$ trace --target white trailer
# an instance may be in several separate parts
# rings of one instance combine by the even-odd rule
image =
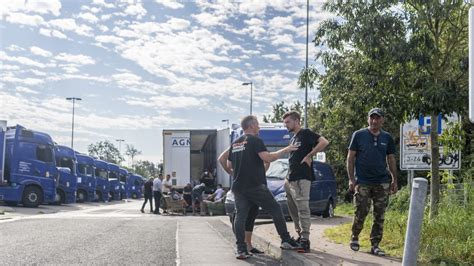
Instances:
[[[217,158],[223,151],[229,147],[230,143],[229,129],[215,130],[217,129],[191,129],[187,130],[179,129],[177,130],[167,129],[163,131],[163,167],[164,165],[163,173],[165,176],[170,173],[173,186],[184,187],[188,182],[193,185],[198,184],[202,174],[206,170],[210,170],[212,174],[216,174],[216,184],[221,184],[225,187],[230,187],[230,181],[229,176],[217,162]]]

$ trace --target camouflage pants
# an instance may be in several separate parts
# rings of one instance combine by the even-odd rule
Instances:
[[[356,191],[354,195],[354,204],[356,208],[352,228],[352,237],[358,237],[363,228],[365,219],[370,210],[373,201],[373,212],[374,220],[370,236],[372,246],[378,246],[382,239],[383,233],[384,216],[386,207],[387,207],[388,203],[390,184],[388,183],[381,184],[360,184],[356,186]]]

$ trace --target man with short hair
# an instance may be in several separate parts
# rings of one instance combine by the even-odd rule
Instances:
[[[204,210],[203,203],[203,199],[202,195],[206,188],[206,184],[205,183],[201,183],[193,188],[192,191],[191,195],[192,201],[192,209],[193,215],[196,215],[196,210],[195,206],[196,202],[199,202],[200,210],[200,215],[205,215]]]
[[[294,223],[296,232],[300,235],[297,241],[301,244],[298,251],[306,253],[310,251],[310,243],[309,239],[311,222],[311,214],[309,205],[311,182],[314,181],[313,164],[312,158],[317,153],[323,150],[329,143],[327,139],[314,132],[309,129],[303,129],[300,122],[301,118],[300,113],[293,111],[288,111],[283,116],[283,122],[289,132],[294,134],[290,141],[290,143],[298,147],[297,150],[291,152],[289,158],[289,168],[287,177],[285,181],[285,188],[289,212]]]
[[[229,150],[229,155],[227,163],[234,173],[233,178],[232,191],[235,197],[236,217],[234,222],[237,248],[236,259],[246,259],[249,255],[245,238],[245,223],[251,206],[256,205],[268,212],[272,217],[278,233],[282,241],[280,247],[283,249],[296,249],[298,245],[288,232],[283,214],[281,208],[266,185],[265,167],[264,162],[269,163],[276,160],[286,153],[296,149],[295,145],[290,145],[275,152],[268,152],[262,140],[258,137],[259,129],[259,123],[255,116],[249,115],[242,119],[241,124],[244,134],[233,142]]]
[[[149,201],[150,205],[150,213],[153,213],[153,192],[152,190],[154,178],[152,177],[145,182],[143,186],[144,194],[144,202],[140,211],[143,213],[144,213],[144,209],[148,201]]]
[[[154,214],[160,214],[160,209],[159,211],[160,206],[160,202],[162,195],[162,185],[163,175],[159,173],[159,177],[154,179],[153,184],[153,195],[155,202],[155,209]]]
[[[394,141],[391,135],[382,129],[384,121],[385,113],[379,108],[372,108],[368,114],[368,128],[361,129],[353,133],[347,157],[347,169],[349,180],[349,187],[350,191],[355,191],[354,197],[355,211],[352,228],[352,232],[350,248],[355,251],[359,251],[359,235],[362,230],[365,219],[370,210],[371,204],[373,201],[373,212],[374,220],[370,236],[371,244],[371,253],[380,256],[386,255],[379,247],[383,234],[384,215],[390,193],[396,193],[398,189],[397,184],[397,174],[395,154],[396,150]]]

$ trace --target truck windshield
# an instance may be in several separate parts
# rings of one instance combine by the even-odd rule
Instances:
[[[112,171],[109,173],[109,179],[118,179],[118,176],[116,172]]]
[[[267,169],[266,175],[268,178],[272,178],[285,179],[288,171],[288,160],[281,160],[281,159],[271,163],[268,170]]]
[[[70,169],[71,171],[71,173],[75,173],[75,171],[74,166],[75,166],[74,162],[72,158],[68,158],[62,157],[64,158],[58,159],[56,160],[57,166],[60,167],[66,167]]]
[[[97,177],[104,179],[108,179],[108,174],[106,170],[104,169],[96,168],[95,171],[96,178]]]
[[[90,165],[84,164],[79,164],[77,165],[78,173],[79,173],[83,175],[91,177],[93,173],[93,169]]]

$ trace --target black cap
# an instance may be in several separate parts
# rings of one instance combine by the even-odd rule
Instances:
[[[369,117],[374,114],[379,115],[377,116],[384,117],[385,115],[385,113],[381,110],[383,109],[377,108],[372,108],[368,113],[368,115]]]

